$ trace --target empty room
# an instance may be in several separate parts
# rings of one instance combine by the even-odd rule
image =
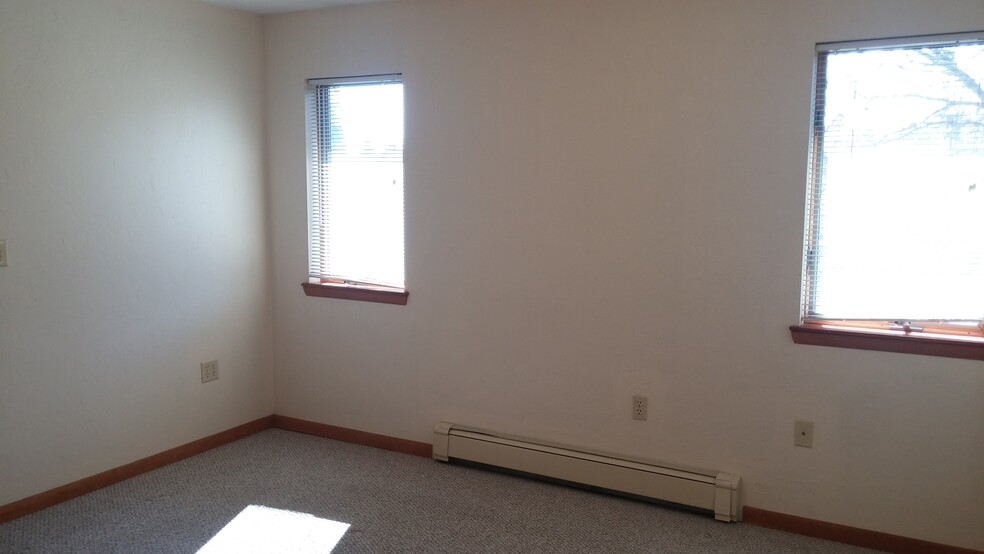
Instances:
[[[0,552],[865,552],[983,552],[984,530],[984,1],[963,0],[0,0]]]

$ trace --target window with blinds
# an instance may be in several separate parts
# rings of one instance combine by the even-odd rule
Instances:
[[[803,323],[980,337],[984,334],[984,84],[984,33],[965,34],[864,42],[821,44],[817,49],[803,283]]]
[[[403,150],[404,138],[403,83],[400,75],[309,80],[307,97],[309,160],[309,276],[311,282],[358,286],[404,288],[404,193]]]

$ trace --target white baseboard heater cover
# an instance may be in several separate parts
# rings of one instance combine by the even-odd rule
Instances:
[[[713,512],[717,520],[729,522],[738,521],[740,512],[739,491],[740,477],[733,474],[674,466],[540,441],[444,422],[435,425],[434,436],[433,457],[439,461],[463,460],[623,493],[692,507]]]

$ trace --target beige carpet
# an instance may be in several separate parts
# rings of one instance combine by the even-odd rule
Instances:
[[[439,463],[432,460],[278,430],[270,430],[0,526],[0,553],[105,553],[260,552],[469,553],[473,552],[558,553],[592,552],[635,553],[665,552],[844,553],[872,551],[743,524],[725,524],[708,517],[645,503],[474,468]]]

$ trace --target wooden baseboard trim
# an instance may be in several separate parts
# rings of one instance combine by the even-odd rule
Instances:
[[[775,512],[745,505],[742,520],[746,523],[793,533],[872,549],[901,554],[933,552],[939,554],[984,554],[980,551],[947,545],[832,523]]]
[[[195,455],[273,427],[273,416],[267,416],[221,432],[92,476],[46,491],[0,507],[0,524],[80,496]]]
[[[429,458],[432,457],[432,444],[398,438],[315,422],[279,415],[274,415],[274,427],[281,429],[373,447],[398,452]]]

